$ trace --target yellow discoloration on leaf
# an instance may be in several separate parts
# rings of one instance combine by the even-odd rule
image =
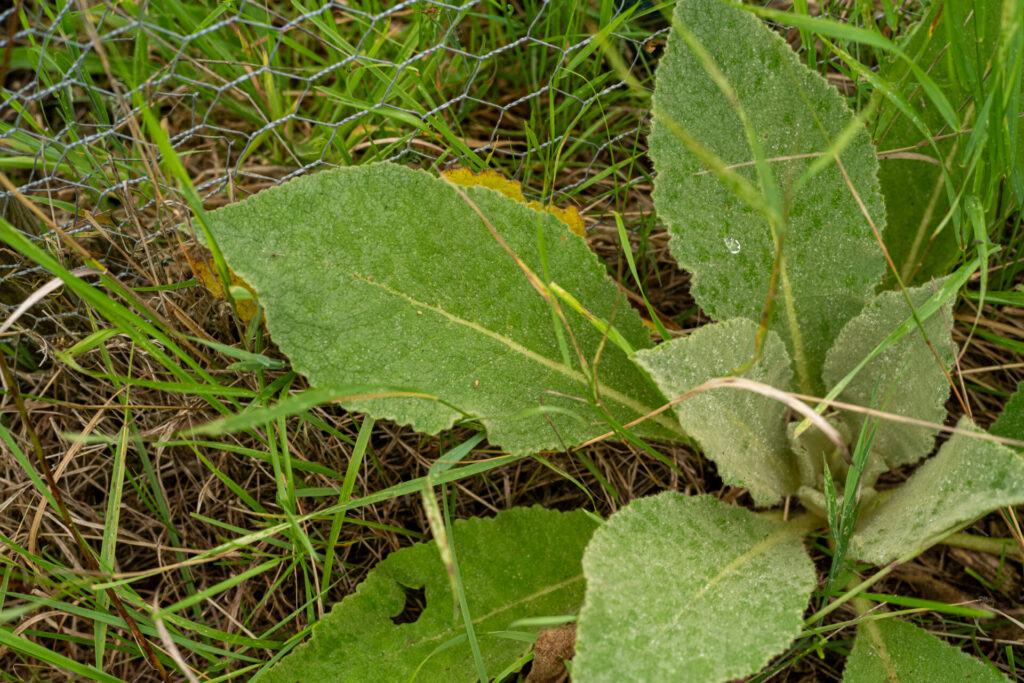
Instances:
[[[583,220],[578,211],[574,206],[563,208],[552,205],[544,205],[536,201],[527,202],[522,192],[521,185],[518,181],[512,181],[495,171],[491,170],[485,170],[476,174],[467,167],[441,172],[442,177],[455,184],[466,187],[475,186],[481,186],[494,190],[511,199],[526,204],[532,209],[549,213],[569,227],[572,232],[582,237],[587,236]]]
[[[517,181],[510,180],[494,170],[485,170],[479,173],[475,173],[466,167],[441,172],[441,176],[453,183],[464,187],[481,186],[494,190],[513,200],[523,203],[527,203],[521,189],[521,184]]]
[[[528,204],[531,208],[544,211],[553,215],[568,226],[572,232],[582,237],[586,237],[586,232],[583,220],[575,206],[570,206],[563,208],[554,205],[542,206],[539,202],[533,201]]]
[[[209,251],[198,244],[183,245],[182,252],[196,278],[212,293],[215,298],[223,300],[226,298],[220,282],[215,270],[215,266]],[[254,300],[236,299],[237,312],[242,321],[247,322],[257,315],[258,309]],[[245,282],[229,269],[232,286],[240,286],[250,292],[255,300],[256,295],[252,287]]]

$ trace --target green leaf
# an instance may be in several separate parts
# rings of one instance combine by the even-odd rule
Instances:
[[[770,506],[797,490],[795,465],[789,450],[784,418],[786,406],[777,400],[737,388],[723,387],[704,392],[679,403],[673,409],[683,430],[699,442],[706,456],[715,462],[724,481],[732,485],[747,487],[758,506]],[[745,319],[734,319],[726,322],[702,326],[689,335],[634,354],[635,361],[649,373],[666,397],[674,399],[710,379],[727,375],[752,359],[758,325]],[[786,349],[777,335],[770,331],[759,360],[739,375],[784,390],[791,390],[792,372]]]
[[[1024,440],[1024,381],[1018,384],[1016,392],[1010,398],[999,417],[991,426],[989,430],[993,435],[1020,440]]]
[[[744,135],[740,117],[678,34],[673,34],[658,70],[650,148],[658,174],[654,195],[657,212],[668,223],[673,256],[694,275],[693,292],[698,303],[711,317],[722,320],[741,316],[759,322],[767,300],[776,249],[764,214],[737,200],[677,138],[680,127],[752,184],[758,184],[754,155]],[[861,310],[884,271],[884,261],[868,224],[837,165],[832,163],[788,199],[788,227],[783,254],[786,274],[780,280],[772,329],[778,332],[795,362],[801,390],[820,391],[820,371],[826,352],[843,324]],[[795,179],[838,137],[853,115],[839,94],[822,78],[804,67],[782,39],[747,12],[714,0],[683,0],[676,5],[675,19],[698,39],[731,85],[762,146],[775,184],[785,195]],[[879,231],[885,227],[884,208],[876,177],[878,163],[867,132],[859,131],[839,158]]]
[[[939,451],[936,456],[921,466],[902,487],[878,505],[862,512],[861,520],[851,542],[851,555],[861,560],[881,565],[932,545],[944,534],[1000,507],[1024,503],[1024,460],[1017,454],[1004,446],[977,438],[956,434]],[[964,416],[957,425],[961,429],[982,433]]]
[[[292,651],[261,679],[267,682],[295,683],[389,681],[434,681],[477,681],[476,669],[461,619],[453,620],[453,598],[448,578],[434,541],[394,551],[368,574],[365,580],[314,627],[312,638]],[[513,629],[509,625],[519,619],[575,613],[582,602],[584,583],[581,571],[582,553],[597,523],[583,511],[562,513],[536,507],[505,510],[492,519],[477,518],[455,522],[449,539],[456,554],[484,664],[495,672],[528,653],[532,643],[489,634]],[[396,624],[391,620],[404,611],[407,589],[425,589],[426,607],[414,622]]]
[[[800,539],[808,529],[804,525],[764,519],[743,508],[726,505],[709,496],[687,496],[670,492],[634,501],[613,516],[595,533],[582,561],[588,588],[579,621],[573,679],[582,683],[631,681],[726,681],[757,672],[801,632],[803,612],[815,583],[815,569]]]
[[[829,438],[817,426],[812,426],[798,436],[795,434],[797,423],[790,422],[787,426],[787,432],[790,448],[794,455],[801,485],[798,494],[802,497],[810,492],[817,499],[823,489],[824,481],[824,455],[834,479],[842,482],[848,470],[848,466],[845,456]],[[844,415],[831,415],[824,418],[840,435],[844,444],[851,444],[855,442]],[[824,512],[823,502],[820,510]]]
[[[843,679],[844,683],[876,683],[881,680],[902,683],[934,683],[938,681],[969,681],[973,683],[998,683],[1008,680],[990,666],[952,646],[920,628],[896,618],[863,621],[858,627],[854,647],[847,661]]]
[[[951,320],[952,300],[923,321],[924,330],[941,361],[941,365],[925,341],[919,328],[914,330],[891,345],[866,364],[839,395],[839,400],[941,425],[946,415],[945,405],[950,387],[944,370],[952,364],[954,349],[947,327]],[[827,356],[823,375],[827,387],[834,386],[898,326],[913,314],[902,292],[883,292],[872,300],[859,315],[845,326]],[[880,473],[898,466],[917,462],[932,450],[937,429],[909,425],[884,419],[879,422],[865,475],[867,484],[872,484]],[[919,309],[935,291],[930,284],[906,291],[915,309]],[[859,432],[865,419],[876,419],[853,411],[844,414],[853,433]],[[877,404],[871,405],[877,385],[878,391]]]
[[[436,433],[466,416],[480,419],[493,442],[516,454],[572,445],[607,431],[599,411],[581,400],[592,396],[577,359],[568,368],[560,351],[549,305],[469,203],[453,186],[428,174],[387,163],[326,171],[300,178],[209,214],[209,227],[234,271],[256,288],[272,338],[316,389],[370,384],[384,390],[409,390],[437,396],[437,400],[407,397],[348,401],[346,407],[411,425],[420,432]],[[650,345],[646,329],[584,242],[554,216],[534,210],[486,188],[472,187],[463,190],[508,246],[539,279],[558,282],[601,320],[610,320],[635,349]],[[605,406],[621,424],[660,406],[664,401],[620,349],[606,343],[598,367],[598,383]],[[565,309],[574,336],[589,364],[602,341],[601,335],[581,314]],[[667,437],[675,426],[666,418],[660,427],[650,421],[638,428],[642,435]],[[537,238],[545,240],[546,269]]]

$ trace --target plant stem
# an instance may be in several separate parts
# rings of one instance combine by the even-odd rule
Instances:
[[[988,553],[996,556],[1009,555],[1021,558],[1022,554],[1014,539],[992,538],[982,537],[962,532],[951,535],[942,542],[946,545],[963,548],[970,550]]]

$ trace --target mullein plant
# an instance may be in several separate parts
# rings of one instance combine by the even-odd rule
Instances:
[[[315,389],[348,408],[434,434],[458,425],[476,425],[509,461],[616,436],[656,455],[659,440],[695,441],[727,484],[745,487],[757,509],[798,499],[804,508],[785,517],[670,491],[631,502],[602,523],[583,512],[512,509],[491,520],[449,521],[436,496],[462,467],[443,457],[420,486],[435,541],[395,552],[312,630],[312,636],[267,670],[261,680],[490,680],[524,665],[539,626],[578,620],[574,681],[664,680],[727,681],[756,673],[832,610],[872,583],[855,579],[845,558],[877,567],[907,561],[956,530],[998,507],[1024,503],[1024,466],[1018,454],[964,417],[953,428],[943,427],[955,350],[948,327],[957,293],[985,261],[982,253],[948,275],[930,260],[933,279],[908,287],[918,270],[887,267],[885,244],[911,259],[917,224],[888,225],[876,145],[859,114],[748,9],[712,0],[682,0],[675,8],[671,38],[658,72],[650,150],[657,172],[654,201],[677,261],[692,274],[692,295],[714,323],[658,344],[582,238],[552,214],[485,187],[459,185],[425,172],[382,162],[305,176],[209,214],[207,228],[232,269],[255,290],[272,338]],[[844,680],[1005,680],[993,666],[962,653],[908,622],[879,613],[860,620]],[[817,576],[803,539],[819,530],[828,533],[836,550],[825,597],[855,588],[806,617]],[[937,115],[960,131],[962,110],[901,50],[876,38],[920,83]],[[896,490],[876,491],[879,475],[928,457],[940,428],[951,436]],[[427,607],[412,623],[394,623],[409,590],[425,588]],[[905,107],[907,100],[890,88],[887,101]],[[911,123],[926,123],[909,108]]]

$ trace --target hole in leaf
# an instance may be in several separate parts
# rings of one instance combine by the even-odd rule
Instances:
[[[391,618],[392,622],[397,625],[416,622],[424,610],[426,601],[424,587],[414,588],[405,586],[401,586],[405,594],[405,603],[401,612]]]

